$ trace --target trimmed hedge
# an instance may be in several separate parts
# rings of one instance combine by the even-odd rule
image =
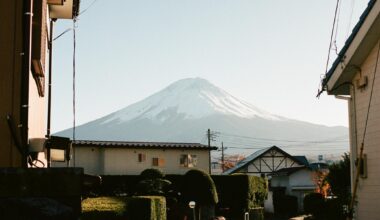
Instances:
[[[304,212],[307,214],[311,214],[316,217],[321,217],[321,214],[322,216],[325,205],[325,203],[323,195],[319,193],[310,193],[305,196],[303,201],[304,207]]]
[[[97,220],[110,219],[114,220],[119,219],[123,219],[125,214],[126,208],[126,203],[125,198],[119,197],[100,197],[96,198],[88,198],[82,201],[82,212],[81,219],[86,220]]]
[[[297,215],[298,209],[298,204],[297,197],[288,195],[285,195],[283,191],[279,191],[274,191],[273,194],[273,202],[275,215],[278,216],[292,217]]]
[[[215,205],[218,201],[218,194],[216,189],[215,184],[210,175],[200,170],[193,169],[189,171],[184,175],[182,185],[182,191],[184,199],[186,204],[190,201],[196,201],[200,205]]]
[[[239,175],[221,176],[212,176],[215,182],[217,189],[219,195],[220,201],[218,205],[218,214],[223,215],[229,218],[238,219],[243,218],[242,213],[246,212],[259,207],[263,207],[264,200],[267,196],[267,183],[266,179],[259,177],[240,174]]]
[[[148,168],[150,169],[145,169],[145,170],[141,172],[140,177],[141,175],[142,179],[160,179],[164,178],[165,174],[161,171],[157,169],[153,168]]]
[[[131,220],[135,219],[142,220],[166,220],[166,202],[165,197],[157,196],[136,196],[138,197],[133,197],[127,198],[126,217]]]

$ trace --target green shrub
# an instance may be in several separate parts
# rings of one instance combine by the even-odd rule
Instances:
[[[275,215],[278,216],[292,217],[297,215],[298,209],[298,204],[297,197],[288,195],[285,195],[283,190],[277,190],[273,192],[273,202]]]
[[[168,194],[167,193],[170,189],[171,182],[165,179],[164,178],[164,174],[160,171],[156,169],[145,169],[141,174],[141,181],[137,184],[136,189],[136,195],[148,195],[165,196]]]
[[[324,214],[324,203],[325,203],[323,195],[319,193],[310,193],[304,197],[303,203],[304,205],[304,212],[308,214],[311,214],[316,217],[320,217],[323,212]]]
[[[182,183],[182,190],[185,202],[187,203],[190,201],[196,201],[200,205],[215,205],[218,201],[218,196],[215,184],[210,175],[200,170],[195,170],[195,169],[187,172],[184,177],[184,181]]]
[[[82,212],[81,219],[86,220],[93,220],[114,219],[122,219],[125,214],[126,208],[126,202],[124,198],[120,197],[100,197],[96,198],[88,198],[82,201]]]
[[[339,200],[341,199],[327,199],[325,202],[325,207],[326,219],[329,220],[345,220],[346,218],[342,204],[343,203]]]
[[[131,197],[127,199],[127,203],[126,214],[127,218],[131,220],[166,220],[166,201],[164,197],[156,196],[139,196],[137,197]]]
[[[147,169],[145,169],[145,170],[141,172],[140,177],[141,175],[142,179],[161,179],[165,177],[163,176],[165,176],[163,172],[157,169],[151,168]]]
[[[101,196],[113,196],[123,194],[132,195],[135,193],[137,184],[140,180],[142,178],[138,175],[103,175],[102,177],[101,175],[102,181],[98,191],[94,193]]]
[[[266,179],[254,176],[250,176],[242,174],[237,175],[223,176],[218,175],[212,176],[212,177],[215,182],[219,197],[219,201],[218,208],[219,206],[218,214],[228,216],[226,217],[232,218],[243,215],[240,213],[243,213],[257,207],[262,207],[265,199],[267,195],[267,184]]]
[[[258,208],[254,208],[249,210],[249,214],[250,220],[264,220],[264,208],[262,207]]]

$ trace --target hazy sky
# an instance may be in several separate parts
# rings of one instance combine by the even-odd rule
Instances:
[[[324,74],[336,1],[330,0],[186,0],[115,0],[111,1],[97,0],[90,9],[80,16],[77,23],[76,60],[76,117],[77,125],[93,120],[134,103],[162,89],[171,83],[184,78],[193,77],[204,78],[233,95],[272,113],[291,118],[326,125],[341,125],[348,126],[347,102],[323,94],[319,100],[315,98],[322,73]],[[72,108],[72,82],[73,32],[68,32],[54,42],[52,129],[58,131],[72,126],[73,117]],[[347,37],[367,4],[368,0],[341,0],[337,34],[337,49],[341,49]],[[72,26],[72,22],[59,20],[55,25],[55,36]],[[92,0],[81,0],[81,10],[91,4]],[[334,59],[335,51],[331,51]]]

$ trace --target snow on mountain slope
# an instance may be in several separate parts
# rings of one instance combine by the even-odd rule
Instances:
[[[146,119],[157,120],[162,122],[175,115],[180,115],[185,119],[197,119],[215,114],[230,115],[236,116],[242,118],[253,118],[257,117],[272,120],[285,120],[285,118],[271,114],[260,109],[229,94],[223,90],[213,85],[205,79],[197,78],[188,78],[176,82],[157,93],[143,100],[114,113],[108,117],[106,117],[102,123],[108,123],[112,122],[121,123],[135,119]]]
[[[348,129],[344,127],[330,127],[286,118],[268,113],[246,102],[242,101],[210,83],[206,80],[198,78],[191,78],[178,81],[141,101],[98,119],[76,127],[76,139],[119,141],[154,141],[197,142],[206,143],[205,134],[208,129],[222,133],[218,140],[223,142],[230,148],[229,153],[237,152],[241,153],[247,147],[246,153],[254,151],[249,147],[260,148],[275,145],[286,148],[287,152],[302,155],[306,153],[323,154],[327,152],[334,153],[339,155],[348,149]],[[61,136],[72,137],[72,128],[54,134]],[[257,137],[252,139],[244,139],[226,135],[237,134],[248,137]],[[318,140],[338,140],[319,145]],[[291,140],[291,142],[275,140]]]

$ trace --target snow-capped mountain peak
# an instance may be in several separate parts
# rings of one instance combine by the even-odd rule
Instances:
[[[242,118],[253,118],[257,117],[272,120],[282,120],[282,117],[271,114],[260,109],[227,93],[227,92],[215,86],[205,79],[199,78],[186,78],[173,83],[164,89],[145,99],[103,118],[102,123],[116,122],[120,123],[136,119],[149,119],[162,122],[174,118],[180,117],[184,119],[197,119],[217,114],[230,115]]]

